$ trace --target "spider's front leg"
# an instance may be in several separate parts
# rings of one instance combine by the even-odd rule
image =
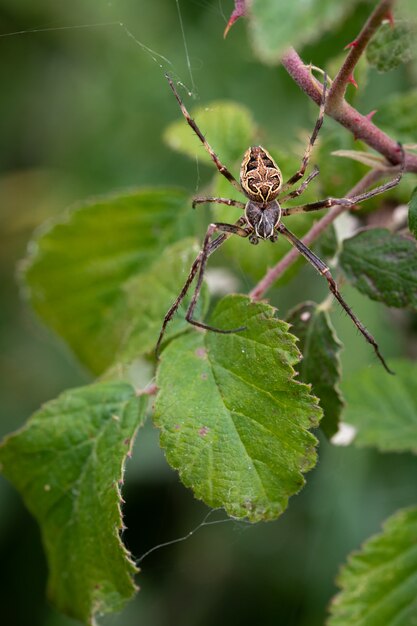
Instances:
[[[330,290],[334,296],[352,320],[355,325],[364,337],[368,343],[372,345],[378,358],[388,373],[393,374],[379,350],[378,344],[373,337],[362,323],[356,316],[340,294],[338,287],[331,274],[329,269],[322,260],[318,257],[281,223],[280,223],[276,229],[295,247],[320,274],[326,278]]]
[[[250,233],[243,229],[244,219],[241,218],[235,225],[225,224],[211,224],[207,231],[203,247],[192,264],[188,277],[182,288],[180,293],[165,315],[155,350],[156,357],[158,358],[160,348],[167,326],[174,316],[184,299],[198,271],[197,284],[191,301],[186,313],[186,320],[190,323],[201,328],[223,333],[228,333],[242,330],[242,328],[227,330],[223,330],[214,328],[192,319],[193,314],[201,288],[208,257],[224,243],[233,233],[246,238]],[[213,240],[212,237],[215,232],[220,232],[221,234]]]
[[[220,173],[242,194],[242,189],[238,181],[234,177],[228,169],[220,160],[204,136],[197,124],[191,117],[181,98],[178,93],[174,84],[170,76],[167,73],[165,76],[174,94],[186,121],[198,137],[207,152],[210,156]]]
[[[319,168],[315,165],[312,171],[299,187],[285,195],[284,197],[280,197],[280,203],[286,202],[287,200],[295,198],[301,195],[305,190],[309,184],[315,177],[319,175]]]
[[[299,170],[282,186],[281,192],[285,192],[290,187],[303,177],[307,168],[315,142],[323,123],[327,98],[327,74],[324,74],[322,96],[318,117],[308,144],[306,149]]]

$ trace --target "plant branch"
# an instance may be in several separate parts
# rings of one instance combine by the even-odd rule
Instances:
[[[330,89],[326,107],[329,114],[332,115],[343,108],[344,98],[348,83],[353,81],[353,73],[354,69],[370,40],[384,19],[391,13],[395,0],[381,0],[369,17],[358,36],[354,41],[349,44],[350,51],[334,80]]]
[[[272,268],[267,272],[263,278],[254,288],[249,295],[255,301],[262,299],[265,293],[273,284],[299,257],[299,251],[293,248]],[[308,246],[317,239],[320,234],[340,215],[352,207],[336,205],[330,211],[314,224],[307,234],[302,238],[302,242]],[[387,170],[377,169],[369,172],[353,187],[347,195],[349,197],[362,193],[381,178],[387,174]]]
[[[344,100],[341,106],[336,110],[326,112],[343,126],[352,132],[355,138],[361,140],[381,154],[392,164],[399,164],[401,160],[401,151],[397,143],[379,128],[367,117],[361,114]],[[295,50],[292,48],[287,51],[282,60],[282,64],[294,80],[305,93],[320,106],[322,97],[322,85],[311,73],[309,66],[305,65]],[[404,171],[417,173],[417,156],[406,152]]]

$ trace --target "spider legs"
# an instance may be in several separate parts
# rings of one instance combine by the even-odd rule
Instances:
[[[368,343],[372,345],[378,358],[388,373],[393,374],[386,363],[379,349],[378,345],[373,337],[362,323],[356,316],[340,294],[338,287],[328,268],[322,260],[318,257],[280,222],[277,229],[307,260],[320,274],[326,278],[330,290],[334,296],[346,312]]]
[[[160,346],[168,324],[175,314],[185,297],[195,277],[198,272],[197,283],[192,298],[187,310],[185,318],[187,322],[197,327],[225,334],[234,333],[245,329],[243,327],[226,330],[215,328],[193,319],[193,315],[203,283],[204,273],[209,256],[216,250],[233,234],[243,237],[247,237],[250,233],[243,228],[244,220],[241,219],[235,224],[213,223],[208,227],[203,246],[200,252],[193,263],[189,274],[185,283],[182,288],[180,293],[170,308],[165,315],[155,350],[155,353],[158,359]],[[217,232],[222,233],[213,240],[212,237]]]
[[[230,199],[224,198],[206,197],[208,198],[200,197],[193,198],[192,207],[195,208],[197,204],[212,203],[224,204],[230,206],[235,206],[241,208],[242,210],[246,207],[245,203]]]
[[[313,169],[309,175],[298,188],[292,191],[287,194],[282,198],[280,198],[280,204],[290,199],[300,196],[305,190],[309,184],[319,173],[319,168],[315,165]]]
[[[184,118],[200,140],[221,174],[240,192],[242,192],[241,186],[228,169],[221,162],[207,141],[196,123],[191,117],[176,89],[174,84],[170,76],[167,74],[165,75],[181,109]]]
[[[400,164],[400,168],[397,175],[392,179],[387,182],[365,192],[346,198],[328,198],[324,200],[303,205],[288,208],[282,210],[282,216],[292,215],[298,213],[319,210],[323,208],[329,208],[336,205],[351,206],[362,202],[397,186],[401,180],[404,172],[405,156],[404,150],[401,144],[398,144],[402,155],[402,159]]]
[[[282,186],[282,191],[285,191],[303,177],[309,162],[313,148],[319,132],[322,126],[324,117],[327,98],[327,75],[324,74],[322,97],[318,117],[308,144],[306,149],[299,170]]]
[[[205,270],[208,258],[212,251],[210,250],[211,238],[216,231],[222,232],[228,235],[234,234],[243,237],[247,237],[250,233],[240,226],[241,220],[236,224],[214,223],[208,227],[201,253],[197,283],[189,306],[185,318],[189,323],[200,328],[217,332],[224,334],[228,334],[240,331],[246,329],[243,327],[225,330],[216,328],[193,319],[193,314],[201,289]]]

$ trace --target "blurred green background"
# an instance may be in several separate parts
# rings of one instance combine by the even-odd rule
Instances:
[[[0,0],[0,104],[1,138],[0,164],[1,296],[0,321],[0,436],[17,428],[44,402],[66,388],[89,382],[89,375],[75,361],[64,345],[35,319],[19,293],[18,266],[33,230],[45,220],[85,197],[137,186],[184,186],[192,194],[205,187],[214,169],[175,154],[162,142],[163,129],[180,115],[163,74],[168,70],[194,92],[196,99],[186,98],[189,107],[220,99],[233,99],[248,106],[263,129],[262,143],[300,154],[299,133],[312,128],[317,111],[280,67],[263,67],[252,52],[243,19],[234,26],[225,42],[221,36],[234,4],[231,0],[181,0],[181,23],[176,0],[62,1]],[[203,527],[187,540],[153,552],[141,563],[140,593],[121,615],[105,617],[104,625],[203,626],[227,623],[243,625],[314,626],[323,624],[326,607],[335,591],[334,578],[347,553],[378,529],[383,519],[401,506],[415,502],[416,492],[407,478],[416,471],[413,457],[379,454],[370,451],[333,447],[321,440],[319,466],[307,476],[307,485],[278,522],[254,526],[233,522]],[[159,450],[156,431],[149,425],[140,433],[133,459],[128,463],[125,490],[125,543],[137,558],[157,544],[185,535],[203,520],[208,510],[181,485]],[[56,613],[44,598],[47,571],[37,528],[13,489],[0,478],[0,600],[2,623],[12,626],[62,626],[76,623]],[[411,318],[388,311],[346,287],[345,297],[379,340],[386,356],[416,355],[416,325]],[[318,65],[331,62],[354,37],[374,3],[363,2],[336,31],[324,32],[318,42],[302,51],[304,59]],[[409,89],[413,78],[402,68],[383,76],[371,71],[367,85],[354,102],[363,113],[376,108],[391,91]],[[367,363],[376,367],[373,354],[347,318],[336,308],[332,318],[347,349],[342,353],[345,376]],[[326,288],[306,266],[293,281],[270,294],[283,315],[302,299],[326,297]],[[196,229],[201,236],[205,221],[196,217]],[[251,286],[241,271],[241,289]],[[192,77],[188,68],[185,43],[189,54]]]

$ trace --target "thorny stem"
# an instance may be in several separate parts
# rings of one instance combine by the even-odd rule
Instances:
[[[345,61],[331,85],[325,112],[353,133],[354,137],[361,140],[381,154],[393,165],[399,164],[401,159],[401,150],[398,143],[373,124],[369,117],[364,116],[345,101],[344,96],[347,84],[352,76],[353,70],[370,39],[385,17],[389,16],[396,0],[381,0],[365,24],[357,38],[350,46],[350,51]],[[320,106],[322,99],[322,84],[312,75],[310,66],[306,66],[294,49],[290,48],[282,59],[282,64],[293,79],[308,96]],[[300,257],[296,249],[292,249],[275,267],[271,268],[250,293],[252,300],[259,300],[276,280]],[[341,214],[350,207],[337,205],[316,222],[302,240],[305,245],[309,245]],[[372,170],[361,179],[358,183],[346,196],[352,196],[365,190],[386,174],[388,170]],[[417,172],[417,155],[405,153],[404,172]]]
[[[265,293],[272,285],[299,257],[299,253],[297,249],[293,248],[272,268],[268,271],[262,279],[249,294],[252,300],[258,301],[263,297]],[[301,240],[304,244],[308,246],[317,239],[320,234],[340,215],[352,207],[336,205],[330,211],[314,224],[307,234]],[[368,172],[350,191],[346,196],[349,197],[356,195],[367,189],[385,175],[388,171],[379,169]]]
[[[326,106],[326,112],[337,121],[353,133],[354,137],[361,140],[381,154],[392,164],[399,164],[401,159],[401,151],[397,143],[371,122],[369,118],[361,114],[344,100],[342,104],[337,110],[329,111]],[[312,76],[309,66],[305,65],[295,50],[292,48],[287,51],[282,60],[282,64],[294,80],[307,95],[318,104],[322,101],[322,84]],[[417,173],[417,155],[406,153],[404,171]]]
[[[358,36],[354,41],[349,44],[350,51],[334,80],[330,89],[327,104],[327,112],[331,115],[343,109],[344,97],[348,83],[352,82],[354,69],[371,38],[379,27],[382,22],[391,12],[396,0],[381,0],[369,17]]]

